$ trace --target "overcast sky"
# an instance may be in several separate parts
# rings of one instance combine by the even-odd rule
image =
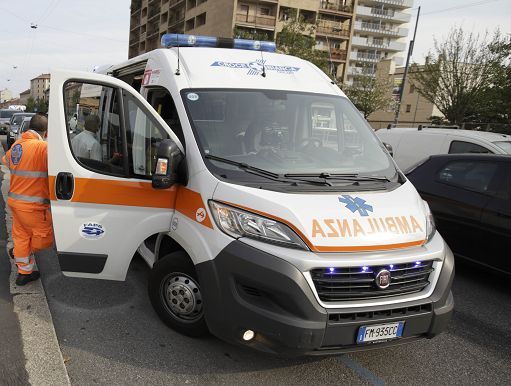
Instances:
[[[0,0],[0,89],[8,88],[16,94],[29,88],[31,79],[42,73],[50,72],[53,68],[65,68],[88,71],[95,65],[119,63],[127,58],[129,30],[129,0]],[[498,25],[503,33],[511,33],[511,0],[415,0],[415,5],[422,7],[413,59],[421,63],[427,52],[433,45],[433,36],[441,40],[453,25],[460,25],[469,30],[482,31],[486,29],[493,31]],[[413,31],[416,9],[412,9],[413,21],[410,25],[410,39]],[[37,24],[37,29],[30,28],[31,23]],[[475,3],[479,5],[467,6]]]

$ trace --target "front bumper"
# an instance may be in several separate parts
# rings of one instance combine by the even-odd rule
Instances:
[[[319,304],[304,276],[295,266],[284,260],[238,241],[232,241],[214,260],[201,263],[196,266],[203,293],[206,321],[211,332],[221,339],[267,352],[288,355],[323,355],[370,349],[399,344],[422,338],[431,338],[444,331],[451,316],[454,304],[452,294],[450,290],[454,273],[454,261],[452,253],[448,250],[436,287],[429,298],[382,306],[348,309],[326,309]],[[356,344],[356,336],[360,326],[385,323],[404,320],[403,337],[381,343]],[[242,341],[243,332],[249,329],[256,333],[255,338],[248,342]]]

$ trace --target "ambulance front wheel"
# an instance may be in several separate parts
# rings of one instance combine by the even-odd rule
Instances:
[[[208,329],[205,321],[202,294],[193,263],[190,260],[186,253],[180,251],[166,255],[155,263],[149,275],[148,290],[150,299],[153,307],[163,322],[175,330],[183,334],[195,337],[204,335],[208,333]]]

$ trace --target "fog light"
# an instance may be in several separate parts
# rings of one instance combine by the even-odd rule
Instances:
[[[248,341],[252,340],[255,336],[255,332],[251,330],[246,330],[243,335],[243,339],[244,341]]]

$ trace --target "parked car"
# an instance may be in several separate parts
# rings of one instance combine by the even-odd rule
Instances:
[[[433,155],[406,173],[421,195],[428,203],[436,221],[437,229],[457,256],[511,275],[511,260],[509,256],[511,249],[511,155],[484,155],[458,154],[456,155]]]
[[[21,138],[22,133],[23,133],[29,129],[30,122],[32,118],[31,116],[24,118],[22,123],[19,127],[19,129],[14,139],[13,143],[19,139]]]
[[[423,129],[411,128],[392,128],[376,130],[376,134],[382,142],[391,146],[393,151],[393,156],[397,164],[402,170],[406,170],[416,163],[431,155],[438,154],[475,153],[504,154],[511,154],[511,135],[468,130],[427,128]]]
[[[16,140],[17,139],[19,130],[22,123],[26,117],[30,118],[35,114],[33,113],[19,113],[19,112],[14,114],[11,118],[9,127],[7,135],[7,145],[9,149]]]
[[[15,113],[18,113],[18,111],[13,109],[0,109],[0,134],[6,134],[8,130],[10,120]]]

